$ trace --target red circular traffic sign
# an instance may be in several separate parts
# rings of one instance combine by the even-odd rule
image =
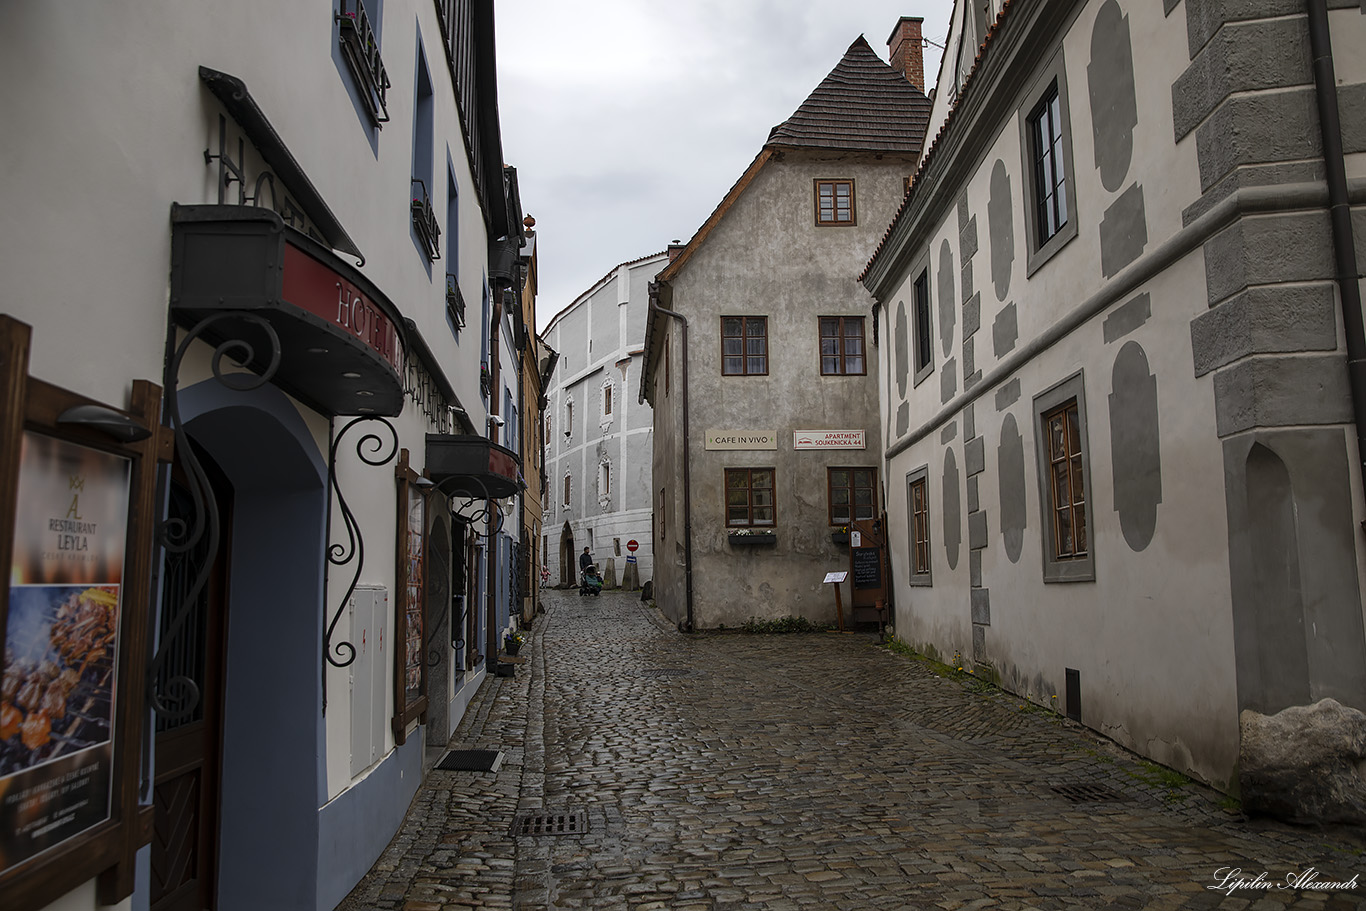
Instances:
[[[633,539],[628,541],[626,546],[629,551],[633,552],[637,550],[639,546],[638,542]]]

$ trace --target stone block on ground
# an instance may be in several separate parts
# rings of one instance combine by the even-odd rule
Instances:
[[[1299,823],[1366,823],[1366,781],[1361,770],[1366,761],[1366,714],[1327,698],[1309,706],[1293,706],[1270,716],[1245,709],[1241,714],[1239,781],[1245,811]]]

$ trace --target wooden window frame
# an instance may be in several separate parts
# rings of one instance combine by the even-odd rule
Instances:
[[[563,490],[563,506],[566,508],[570,507],[571,503],[571,476],[567,473],[564,477]]]
[[[878,517],[878,469],[874,466],[827,466],[827,513],[828,523],[831,527],[848,526],[857,521],[872,521]],[[863,485],[854,485],[853,472],[867,472],[871,474],[871,483],[865,488],[872,490],[872,502],[868,507],[871,511],[869,515],[864,517],[856,516],[855,490],[865,489]],[[839,487],[849,491],[848,517],[842,520],[837,518],[835,514],[834,492],[837,488],[833,483],[833,473],[839,471],[850,472],[850,483]]]
[[[814,225],[818,227],[841,227],[857,225],[856,184],[854,178],[818,178],[813,180]],[[848,211],[847,218],[840,218],[839,191],[840,187],[848,187]],[[829,187],[831,219],[822,219],[822,189]]]
[[[720,316],[720,351],[722,372],[722,376],[767,376],[769,372],[770,353],[768,343],[767,316]],[[726,340],[739,338],[741,342],[741,352],[738,356],[741,362],[740,372],[732,372],[727,370]],[[748,343],[751,339],[762,337],[764,353],[760,355],[752,355],[748,353]],[[741,320],[741,332],[739,336],[726,333],[726,320]],[[763,371],[753,371],[749,369],[751,358],[763,358]],[[751,335],[750,330],[751,323],[756,323],[763,329],[760,335]]]
[[[146,682],[152,648],[149,611],[140,608],[150,603],[159,463],[170,463],[174,448],[172,432],[159,424],[162,388],[146,380],[133,380],[128,409],[117,409],[28,375],[32,327],[0,314],[0,579],[0,653],[2,657],[8,622],[23,438],[27,430],[130,461],[127,523],[124,540],[111,744],[108,818],[0,871],[0,893],[12,911],[31,911],[54,902],[77,884],[96,879],[95,900],[100,905],[114,905],[133,893],[137,851],[152,839],[154,807],[139,805],[140,751],[147,749],[145,725],[148,720]],[[151,433],[144,439],[125,442],[80,423],[61,423],[58,418],[78,406],[98,406],[120,414]]]
[[[756,467],[752,468],[724,468],[723,505],[726,528],[752,528],[768,530],[777,529],[776,488],[776,469],[772,467]],[[771,486],[766,488],[772,492],[773,503],[769,507],[773,513],[772,521],[765,523],[756,523],[754,519],[755,504],[754,495],[755,487],[753,481],[755,472],[767,472],[771,479]],[[743,521],[733,520],[730,515],[729,493],[732,489],[730,478],[744,472],[746,479],[744,488],[747,492],[747,518]]]
[[[1095,555],[1093,502],[1083,374],[1079,372],[1034,397],[1034,420],[1041,515],[1043,576],[1045,582],[1095,581]],[[1061,536],[1055,466],[1060,463],[1054,456],[1049,429],[1052,418],[1075,412],[1075,434],[1066,434],[1064,455],[1068,480],[1067,510],[1069,519],[1075,523],[1079,513],[1085,530],[1085,550],[1064,551]],[[1076,469],[1080,470],[1081,500],[1074,497]]]
[[[425,643],[425,564],[428,524],[428,502],[426,492],[416,483],[422,476],[410,466],[408,449],[401,449],[395,471],[397,495],[395,618],[394,647],[394,713],[391,724],[396,745],[401,746],[405,743],[409,727],[415,722],[426,723],[428,703],[427,649]],[[410,663],[405,651],[410,645],[408,638],[414,619],[416,623],[416,662]],[[411,694],[404,675],[411,666],[417,669],[419,682],[415,695]],[[420,529],[415,543],[410,527],[410,512],[416,506],[420,511]]]
[[[912,365],[913,385],[917,385],[930,375],[934,369],[933,309],[929,268],[926,266],[914,274],[912,286]]]
[[[908,585],[932,586],[932,559],[929,505],[928,466],[922,466],[907,474],[908,566]]]
[[[602,405],[604,417],[611,417],[613,410],[613,385],[609,382],[602,387],[603,395]]]
[[[820,370],[822,376],[867,376],[867,344],[864,328],[864,318],[860,316],[818,316],[818,326]],[[851,333],[846,333],[846,325],[856,324],[860,353],[856,355],[849,355],[846,350],[846,342],[856,337]],[[833,338],[836,342],[836,354],[832,356],[824,353],[824,344],[827,338]],[[856,356],[861,363],[861,369],[855,371],[847,369],[847,360]],[[826,335],[826,323],[831,320],[835,321],[836,334],[832,336]],[[826,368],[826,357],[835,357],[837,369],[829,372]]]

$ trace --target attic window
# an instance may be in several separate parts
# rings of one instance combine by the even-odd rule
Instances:
[[[851,226],[856,224],[856,210],[854,194],[854,181],[850,179],[840,179],[824,180],[816,179],[814,183],[815,189],[815,222],[817,226]]]

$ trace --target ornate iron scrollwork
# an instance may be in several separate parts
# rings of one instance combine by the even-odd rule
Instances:
[[[341,513],[347,536],[346,544],[331,544],[328,549],[328,563],[341,567],[355,561],[356,568],[350,583],[326,629],[323,643],[325,659],[334,667],[343,668],[354,662],[357,654],[354,644],[344,640],[333,644],[332,638],[341,616],[357,586],[363,568],[364,556],[364,542],[358,521],[348,506],[337,479],[336,458],[343,438],[351,428],[366,422],[378,423],[388,432],[387,440],[377,432],[367,432],[356,443],[356,455],[365,463],[372,466],[382,466],[393,460],[399,452],[398,435],[392,423],[382,416],[369,415],[356,418],[347,423],[334,437],[329,454],[329,472],[330,484]]]
[[[220,313],[201,320],[182,338],[167,369],[166,398],[167,412],[174,435],[176,456],[185,473],[191,505],[188,519],[177,516],[169,517],[159,524],[156,541],[166,555],[183,555],[198,547],[205,557],[187,586],[179,604],[164,604],[163,610],[172,612],[164,617],[156,651],[148,667],[148,702],[163,723],[175,723],[193,715],[202,696],[197,682],[183,673],[161,680],[168,657],[197,606],[211,573],[221,534],[218,509],[206,471],[194,451],[184,427],[179,404],[179,374],[186,351],[216,323],[232,319],[234,330],[240,332],[243,324],[260,329],[271,348],[266,366],[261,373],[224,372],[223,359],[228,356],[242,365],[256,361],[256,347],[245,338],[231,338],[216,345],[210,366],[217,381],[233,391],[250,391],[269,383],[279,367],[281,348],[275,329],[265,320],[252,314]]]

